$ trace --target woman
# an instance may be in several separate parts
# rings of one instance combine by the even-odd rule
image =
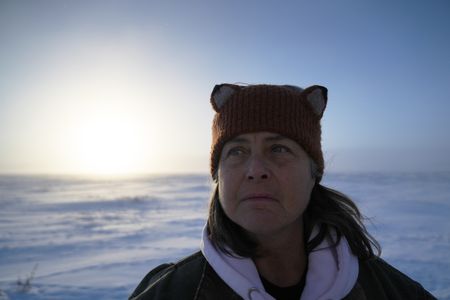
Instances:
[[[345,196],[320,184],[324,168],[324,162],[321,147],[321,128],[320,121],[327,103],[327,88],[315,86],[304,89],[295,86],[257,85],[243,86],[224,84],[215,87],[210,98],[215,113],[212,129],[211,171],[216,186],[211,199],[208,221],[204,229],[201,250],[175,264],[164,264],[150,271],[129,299],[357,299],[436,299],[417,283],[379,258],[380,246],[366,231],[360,214],[354,203]]]

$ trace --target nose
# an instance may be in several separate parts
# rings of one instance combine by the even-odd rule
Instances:
[[[255,156],[248,161],[247,176],[246,176],[248,180],[257,182],[261,180],[265,180],[269,179],[270,175],[270,172],[266,165],[266,164],[262,158]]]

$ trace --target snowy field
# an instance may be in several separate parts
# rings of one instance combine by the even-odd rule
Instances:
[[[0,299],[126,299],[141,279],[150,269],[163,262],[174,261],[198,249],[201,230],[205,221],[211,187],[209,177],[197,175],[179,176],[156,176],[122,179],[94,179],[75,177],[0,176]],[[382,257],[401,270],[421,283],[440,299],[450,299],[450,173],[390,174],[376,173],[370,174],[327,174],[323,180],[324,184],[337,189],[351,196],[369,219],[367,226],[383,246]]]

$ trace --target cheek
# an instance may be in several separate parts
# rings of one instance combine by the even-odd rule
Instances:
[[[311,192],[314,185],[315,181],[312,177],[310,172],[302,169],[293,174],[300,174],[294,177],[289,178],[285,178],[286,185],[285,188],[288,191],[290,191],[288,198],[294,202],[290,204],[299,208],[302,209],[306,208],[310,200]]]
[[[301,180],[301,186],[303,191],[303,195],[309,199],[311,194],[312,189],[315,183],[315,181],[312,177],[310,173],[306,173],[300,180]]]
[[[219,169],[218,178],[218,185],[219,199],[222,206],[226,213],[228,213],[233,204],[233,200],[235,193],[236,195],[235,187],[234,189],[235,184],[233,181],[233,176],[231,176],[225,172]]]

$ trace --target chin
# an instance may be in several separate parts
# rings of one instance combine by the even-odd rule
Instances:
[[[297,232],[297,230],[302,228],[297,219],[290,220],[286,217],[276,216],[272,214],[267,214],[263,215],[259,214],[256,216],[248,216],[236,222],[238,224],[251,235],[265,237],[275,236],[280,234],[282,232],[289,232],[293,233]]]
[[[266,235],[275,234],[276,232],[281,226],[276,226],[278,225],[274,222],[266,219],[262,219],[257,220],[247,220],[241,225],[240,226],[242,227],[248,232],[252,235]]]

